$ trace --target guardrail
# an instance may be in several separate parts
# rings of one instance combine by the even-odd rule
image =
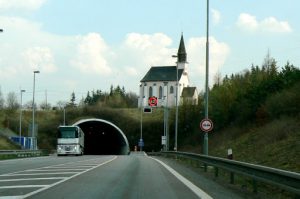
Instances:
[[[0,159],[8,159],[15,158],[32,157],[36,157],[45,155],[45,152],[41,150],[0,150]]]
[[[158,155],[174,156],[177,158],[183,158],[190,159],[202,162],[204,165],[205,172],[208,166],[213,166],[215,170],[215,177],[218,177],[218,168],[226,170],[230,172],[230,182],[234,184],[234,173],[249,177],[253,179],[253,191],[257,193],[257,181],[277,186],[283,189],[296,194],[299,196],[300,194],[300,175],[299,173],[282,170],[253,164],[232,160],[221,158],[203,155],[193,153],[181,152],[161,152],[157,153],[151,153],[149,154]]]

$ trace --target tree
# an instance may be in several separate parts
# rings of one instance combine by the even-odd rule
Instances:
[[[45,101],[46,102],[42,102],[40,105],[40,108],[43,110],[50,110],[51,108],[51,104]]]
[[[70,107],[76,107],[76,102],[75,104],[76,99],[74,91],[73,91],[71,95],[71,97],[70,101],[67,106]]]
[[[9,92],[7,96],[6,105],[7,105],[7,109],[10,110],[15,110],[19,108],[19,104],[17,98],[17,96],[15,92]]]
[[[2,94],[1,87],[0,88],[0,110],[4,108],[4,105],[5,101]]]

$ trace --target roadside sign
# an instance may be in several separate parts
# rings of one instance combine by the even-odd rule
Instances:
[[[144,107],[144,113],[152,113],[152,108],[150,107]]]
[[[153,96],[151,97],[149,97],[148,101],[148,105],[152,107],[153,106],[157,106],[158,101],[157,98],[158,97]]]
[[[139,148],[140,147],[144,147],[144,144],[143,139],[140,139],[138,143]]]
[[[200,127],[202,131],[207,132],[211,131],[213,128],[213,122],[209,119],[203,119],[200,123]]]
[[[166,136],[161,136],[161,143],[162,145],[166,145]]]

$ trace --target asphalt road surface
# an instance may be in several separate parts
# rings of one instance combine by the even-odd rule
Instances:
[[[62,157],[51,156],[47,157],[0,161],[0,198],[24,198],[61,199],[59,198],[72,199],[96,199],[101,198],[116,199],[120,198],[139,199],[161,199],[175,198],[186,199],[200,198],[205,199],[216,198],[215,187],[211,188],[211,193],[207,193],[159,159],[149,157],[142,153],[137,152],[127,156],[86,156],[78,157],[74,156]],[[230,198],[238,198],[236,195],[228,194]],[[222,192],[220,198],[226,198]]]

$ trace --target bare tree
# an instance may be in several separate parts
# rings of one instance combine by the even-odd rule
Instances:
[[[7,96],[7,97],[6,103],[7,109],[11,110],[15,110],[19,108],[19,104],[17,98],[17,96],[15,92],[9,92]]]
[[[3,109],[4,109],[5,100],[4,99],[2,94],[1,87],[0,88],[0,110]]]

